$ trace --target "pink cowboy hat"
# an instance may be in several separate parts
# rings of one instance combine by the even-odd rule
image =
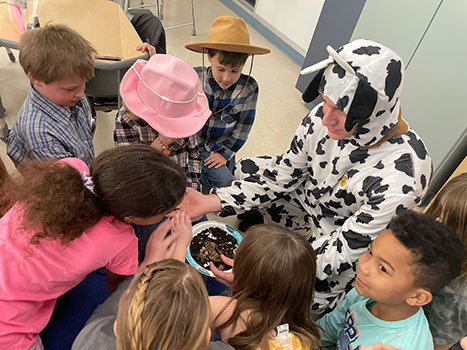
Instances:
[[[206,96],[199,85],[198,75],[191,66],[181,59],[171,55],[156,54],[147,61],[141,60],[136,61],[123,77],[120,86],[120,94],[127,108],[134,114],[145,121],[154,129],[165,136],[172,138],[181,138],[190,136],[198,132],[203,126],[211,114]]]

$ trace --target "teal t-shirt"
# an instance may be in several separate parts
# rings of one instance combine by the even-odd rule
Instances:
[[[331,313],[324,316],[317,322],[320,327],[321,343],[322,346],[336,345],[338,350],[356,350],[361,348],[361,346],[368,346],[380,343],[393,346],[407,350],[418,350],[422,349],[433,350],[433,342],[428,323],[422,308],[414,315],[404,320],[391,322],[381,320],[372,315],[368,309],[367,305],[373,303],[373,300],[360,296],[353,288],[347,295],[343,302]]]

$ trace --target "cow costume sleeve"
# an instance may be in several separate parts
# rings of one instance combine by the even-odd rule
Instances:
[[[422,141],[411,128],[389,137],[394,128],[405,123],[402,117],[399,97],[401,93],[404,69],[401,59],[391,50],[377,43],[365,40],[357,40],[342,47],[336,51],[330,50],[330,58],[305,93],[303,98],[312,99],[319,92],[330,99],[346,116],[345,127],[348,132],[356,127],[355,134],[345,139],[331,139],[321,121],[323,114],[322,104],[315,107],[299,126],[289,149],[281,156],[244,159],[238,163],[235,175],[236,179],[230,187],[219,189],[217,193],[222,203],[221,215],[230,215],[251,209],[259,209],[267,222],[274,222],[307,235],[317,254],[318,266],[314,309],[320,313],[333,308],[342,297],[344,291],[351,288],[356,261],[373,239],[385,228],[394,214],[401,209],[412,208],[419,202],[426,191],[431,173],[431,159]]]

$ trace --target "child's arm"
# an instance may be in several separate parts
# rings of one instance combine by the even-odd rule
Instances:
[[[333,345],[337,344],[338,336],[339,331],[344,328],[345,322],[346,313],[349,307],[359,299],[363,298],[357,294],[356,289],[352,289],[347,295],[346,297],[332,312],[325,315],[321,318],[317,322],[320,329],[320,333],[321,345],[326,346]]]

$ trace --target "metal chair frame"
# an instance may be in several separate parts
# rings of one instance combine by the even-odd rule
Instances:
[[[140,0],[140,5],[131,7],[129,5],[130,0],[124,0],[123,8],[125,13],[128,13],[128,10],[145,8],[155,6],[156,8],[157,16],[161,21],[164,17],[163,12],[164,4],[164,0],[155,0],[155,4],[144,4],[144,0]],[[191,3],[192,21],[178,24],[170,26],[163,28],[166,30],[192,25],[192,36],[196,36],[195,10],[194,7],[194,0],[190,0]]]

